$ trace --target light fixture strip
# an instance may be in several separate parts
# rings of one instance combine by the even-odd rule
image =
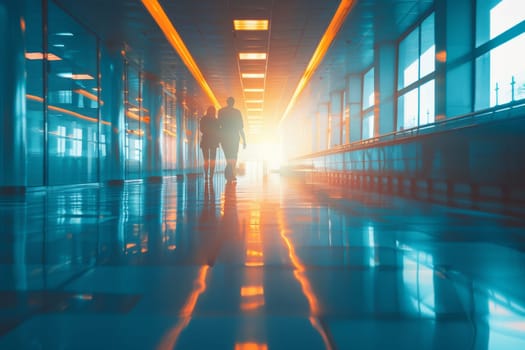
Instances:
[[[279,122],[281,124],[293,107],[300,94],[315,72],[318,66],[321,62],[334,39],[341,28],[347,16],[355,3],[355,0],[341,0],[338,8],[318,45],[307,66],[285,111]]]
[[[220,108],[221,106],[208,84],[195,61],[178,33],[164,11],[162,7],[157,0],[141,0],[143,4],[153,18],[157,23],[171,45],[177,52],[184,63],[215,106],[216,108]]]
[[[261,20],[253,19],[251,20],[234,20],[234,29],[237,30],[268,30],[268,20]]]
[[[267,58],[267,54],[265,53],[239,53],[239,59],[242,60],[264,60]]]
[[[257,79],[264,78],[265,76],[265,74],[263,73],[242,73],[242,78],[252,79],[251,78]]]

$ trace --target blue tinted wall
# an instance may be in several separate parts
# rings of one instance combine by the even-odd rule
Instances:
[[[177,88],[187,90],[184,86],[178,87],[176,81],[160,81],[154,73],[147,71],[124,43],[108,45],[92,31],[77,21],[52,1],[46,0],[0,1],[0,60],[2,75],[0,86],[0,102],[2,122],[0,188],[7,190],[24,190],[28,187],[103,182],[114,182],[158,176],[169,173],[195,171],[200,165],[201,161],[197,146],[199,134],[195,132],[196,111],[187,109],[189,105],[199,108],[195,103],[187,104],[183,94],[177,94]]]

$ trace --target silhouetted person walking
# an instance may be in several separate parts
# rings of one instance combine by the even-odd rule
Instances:
[[[243,121],[241,113],[239,110],[233,107],[235,102],[233,97],[228,97],[226,107],[220,109],[218,113],[218,119],[221,132],[221,143],[227,163],[225,170],[225,176],[228,181],[235,181],[236,179],[235,172],[238,154],[240,137],[242,138],[244,150],[246,147],[246,140],[243,128]]]
[[[206,113],[200,120],[200,130],[202,134],[200,145],[203,153],[205,179],[213,178],[215,168],[216,154],[219,143],[219,124],[216,115],[216,110],[214,106],[209,106]]]

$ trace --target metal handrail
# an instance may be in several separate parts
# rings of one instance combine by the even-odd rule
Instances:
[[[361,148],[376,146],[381,143],[399,140],[404,140],[418,136],[452,130],[457,128],[472,127],[477,126],[490,121],[517,118],[510,116],[501,114],[506,111],[510,112],[517,109],[525,108],[525,100],[520,100],[497,106],[437,121],[427,124],[403,130],[390,132],[382,135],[363,140],[355,141],[348,144],[335,146],[329,149],[293,158],[290,160],[301,160],[334,154],[342,153]],[[524,114],[516,117],[524,117]],[[474,124],[466,124],[474,121]]]

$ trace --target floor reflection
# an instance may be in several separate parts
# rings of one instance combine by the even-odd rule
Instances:
[[[395,348],[400,349],[521,349],[525,347],[525,253],[522,237],[525,227],[523,219],[492,215],[344,189],[309,185],[276,176],[252,178],[247,174],[235,184],[226,184],[217,176],[207,183],[201,178],[165,178],[162,184],[132,182],[120,187],[82,187],[0,200],[2,231],[0,238],[0,349],[56,348],[271,349]]]

